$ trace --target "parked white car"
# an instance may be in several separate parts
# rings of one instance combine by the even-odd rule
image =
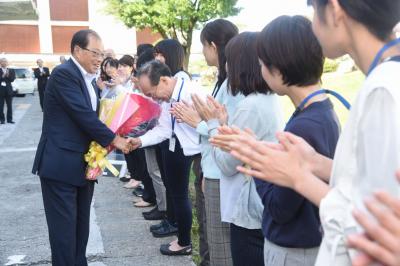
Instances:
[[[12,68],[15,72],[16,78],[12,84],[14,92],[17,95],[25,96],[27,94],[34,94],[34,93],[37,89],[37,81],[34,76],[32,69],[25,67],[9,67]]]

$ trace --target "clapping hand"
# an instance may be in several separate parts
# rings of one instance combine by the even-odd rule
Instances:
[[[221,149],[227,152],[231,152],[231,144],[235,142],[238,138],[239,136],[243,136],[252,138],[256,138],[255,134],[250,130],[252,129],[246,129],[243,131],[237,127],[233,126],[232,127],[226,126],[222,126],[218,128],[218,135],[217,135],[213,137],[209,140],[212,145]]]
[[[170,109],[170,113],[174,116],[175,116],[178,121],[179,122],[183,122],[194,128],[198,127],[197,126],[202,120],[200,116],[197,112],[195,108],[185,101],[181,101],[183,102],[178,102],[174,104],[172,108]]]
[[[352,262],[354,266],[382,265],[391,266],[396,266],[400,265],[400,199],[391,195],[384,191],[375,192],[374,198],[365,201],[365,205],[373,218],[357,210],[353,212],[353,215],[357,221],[363,228],[365,233],[352,235],[348,237],[348,245],[353,248],[357,249],[360,253]],[[400,171],[398,171],[396,175],[398,180],[400,180]]]
[[[311,157],[315,152],[307,143],[300,138],[288,132],[282,132],[277,134],[279,144],[255,140],[254,136],[240,135],[233,139],[230,144],[231,154],[242,162],[247,166],[237,166],[239,171],[246,175],[251,176],[282,186],[288,187],[294,189],[302,184],[304,176],[312,175],[312,169],[311,160],[305,159],[304,154],[312,154],[308,156]]]
[[[193,104],[197,112],[201,118],[203,120],[207,122],[208,121],[212,119],[218,119],[220,124],[223,125],[227,124],[228,119],[228,115],[225,106],[222,105],[217,102],[212,96],[208,96],[206,102],[203,101],[198,95],[194,94],[193,93],[192,98]]]

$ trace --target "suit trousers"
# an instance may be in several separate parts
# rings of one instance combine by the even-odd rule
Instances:
[[[43,111],[43,105],[44,95],[45,85],[41,85],[40,87],[38,84],[38,91],[39,95],[40,105]]]
[[[7,117],[7,122],[11,122],[13,120],[12,113],[12,95],[10,95],[5,87],[0,87],[0,122],[5,122],[5,121]],[[7,113],[6,117],[5,117],[4,112],[4,103],[6,103],[7,109]]]
[[[41,182],[42,193],[45,212],[48,227],[53,266],[87,266],[86,249],[89,235],[90,215],[90,207],[93,195],[94,187],[94,182],[90,181],[85,186],[79,187],[45,178],[40,178]]]
[[[159,211],[166,211],[167,207],[166,196],[166,189],[163,182],[160,169],[157,158],[157,155],[162,155],[156,153],[160,153],[160,149],[157,144],[156,146],[152,146],[147,148],[145,148],[145,155],[147,166],[147,170],[152,180],[153,185],[155,193],[157,203],[157,207]]]

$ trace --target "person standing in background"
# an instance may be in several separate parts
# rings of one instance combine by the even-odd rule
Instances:
[[[50,74],[49,69],[50,68],[44,67],[43,66],[43,60],[39,59],[37,61],[38,68],[34,69],[34,75],[37,80],[37,83],[40,101],[40,105],[43,111],[43,101],[45,88]]]
[[[4,124],[5,122],[4,107],[4,102],[6,102],[7,108],[7,123],[15,124],[12,118],[12,101],[13,93],[12,84],[11,84],[15,79],[15,72],[14,70],[7,67],[8,66],[8,62],[6,58],[1,58],[0,61],[0,117],[0,124]]]
[[[66,57],[64,56],[60,56],[59,61],[60,59],[60,64],[65,64],[63,63],[67,62]]]

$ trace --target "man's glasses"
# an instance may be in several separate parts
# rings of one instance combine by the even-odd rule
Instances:
[[[83,48],[81,47],[82,49],[90,52],[98,58],[104,59],[105,58],[105,54],[101,52],[95,51],[87,48]]]

